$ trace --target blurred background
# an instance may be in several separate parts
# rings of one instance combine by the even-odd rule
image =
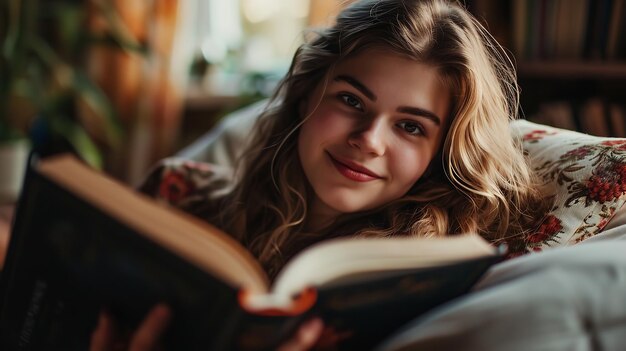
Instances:
[[[45,155],[70,150],[75,152],[88,162],[129,183],[137,181],[155,161],[173,153],[206,131],[227,112],[268,96],[288,67],[292,54],[302,41],[302,31],[305,27],[325,25],[343,4],[334,0],[62,0],[4,0],[0,6],[0,37],[2,41],[2,55],[0,64],[0,163],[3,173],[20,173],[23,167],[10,165],[9,160],[24,157],[25,149],[33,147]],[[2,159],[5,146],[20,149],[17,155]],[[12,176],[0,173],[0,179]],[[5,189],[0,184],[0,197]]]
[[[208,130],[225,114],[269,95],[287,69],[294,51],[303,40],[302,29],[328,25],[339,10],[350,2],[345,0],[3,0],[0,10],[0,37],[2,41],[2,56],[0,60],[0,200],[7,191],[1,180],[21,176],[23,165],[11,163],[32,146],[44,154],[71,150],[93,165],[128,183],[136,183],[154,162],[183,148]],[[626,136],[624,109],[626,93],[626,0],[465,0],[465,4],[512,54],[516,62],[522,93],[522,114],[539,122],[601,135]]]

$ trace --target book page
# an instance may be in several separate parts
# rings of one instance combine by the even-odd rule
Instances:
[[[285,297],[290,296],[309,286],[320,286],[333,282],[344,281],[356,275],[363,276],[401,270],[430,267],[486,256],[495,255],[497,250],[476,234],[439,238],[342,238],[329,240],[315,245],[304,251],[287,264],[277,278],[272,290],[276,294]]]

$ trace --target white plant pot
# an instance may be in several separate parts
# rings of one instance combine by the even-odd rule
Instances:
[[[15,203],[19,195],[21,188],[25,171],[30,147],[28,139],[16,139],[18,140],[0,142],[0,204],[8,204]]]

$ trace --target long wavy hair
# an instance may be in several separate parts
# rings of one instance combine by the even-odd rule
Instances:
[[[492,242],[521,235],[535,223],[538,215],[545,212],[547,205],[518,142],[511,137],[508,124],[518,114],[519,94],[514,67],[506,52],[477,20],[456,2],[444,0],[361,0],[343,10],[332,27],[316,31],[297,49],[290,68],[255,128],[254,138],[244,154],[237,171],[238,179],[233,191],[224,199],[222,209],[213,220],[230,232],[256,254],[272,278],[290,257],[308,245],[327,238],[345,235],[387,237],[402,235],[421,236],[440,236],[476,232]],[[305,232],[304,224],[313,191],[307,181],[300,164],[297,149],[298,129],[307,116],[300,116],[299,105],[318,84],[325,84],[327,76],[337,62],[373,46],[389,48],[397,53],[437,68],[440,75],[448,85],[452,96],[451,121],[440,153],[429,167],[430,175],[422,177],[405,196],[377,209],[365,212],[345,214],[324,230],[314,233]]]

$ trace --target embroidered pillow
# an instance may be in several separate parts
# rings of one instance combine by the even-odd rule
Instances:
[[[528,251],[540,251],[547,248],[575,244],[600,232],[626,200],[626,139],[598,137],[567,130],[559,129],[522,120],[518,120],[511,123],[512,136],[522,138],[524,150],[529,154],[532,167],[546,183],[556,196],[555,205],[537,231],[526,238],[526,247]]]

